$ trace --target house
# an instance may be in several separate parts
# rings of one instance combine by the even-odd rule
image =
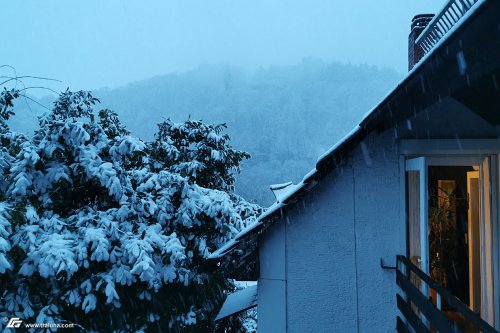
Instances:
[[[500,327],[500,86],[500,0],[450,0],[437,16],[419,15],[413,21],[409,41],[409,73],[399,85],[365,116],[347,136],[320,157],[312,171],[298,184],[282,184],[271,187],[277,200],[257,221],[211,255],[212,260],[218,260],[232,278],[257,280],[257,287],[230,295],[218,318],[258,305],[258,332],[497,332]]]

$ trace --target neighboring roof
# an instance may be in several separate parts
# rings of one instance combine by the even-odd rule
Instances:
[[[257,283],[244,289],[228,295],[226,299],[215,320],[216,321],[222,319],[231,315],[237,314],[250,309],[257,306]]]
[[[428,65],[431,59],[441,56],[444,48],[448,52],[448,43],[458,32],[464,28],[466,22],[471,22],[471,18],[478,15],[479,11],[486,7],[485,4],[498,5],[495,0],[479,0],[441,39],[418,63],[394,89],[377,105],[364,116],[359,124],[352,129],[348,134],[318,158],[315,168],[305,175],[300,183],[285,187],[287,193],[280,193],[279,197],[276,202],[272,205],[253,223],[236,235],[235,238],[210,255],[209,259],[216,259],[220,258],[241,243],[244,238],[261,230],[271,218],[281,215],[283,208],[294,203],[297,197],[314,187],[323,175],[333,170],[338,161],[339,156],[354,147],[370,132],[380,127],[382,123],[390,119],[393,123],[410,116],[409,112],[415,112],[415,109],[403,111],[393,115],[392,108],[400,100],[412,95],[411,89],[422,89],[425,96],[425,85],[431,83],[423,81],[421,76],[424,69],[433,75],[437,75],[434,67]],[[416,98],[407,103],[420,104],[421,107],[425,106],[423,98]],[[436,92],[434,97],[441,98]],[[442,81],[435,80],[437,85]],[[460,39],[460,47],[463,39]],[[435,62],[443,60],[439,58]]]

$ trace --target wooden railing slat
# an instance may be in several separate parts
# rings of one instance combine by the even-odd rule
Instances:
[[[427,275],[412,263],[410,260],[403,256],[397,256],[397,260],[405,264],[407,268],[415,274],[422,280],[431,288],[435,290],[441,297],[442,301],[446,303],[453,308],[461,313],[465,318],[468,321],[484,333],[500,333],[492,327],[486,322],[476,313],[472,312],[466,304],[465,304],[443,287],[433,280]]]
[[[420,319],[411,308],[409,304],[398,294],[397,295],[397,304],[398,308],[412,327],[413,327],[415,333],[428,333],[429,331],[426,326],[422,323]]]
[[[398,333],[411,333],[407,327],[406,326],[406,325],[398,315],[397,318],[397,324],[396,328]]]
[[[405,293],[410,301],[415,304],[418,308],[425,316],[428,321],[441,333],[456,333],[454,329],[452,324],[441,311],[424,296],[419,289],[414,286],[400,271],[396,271],[396,277],[397,283],[400,287]]]

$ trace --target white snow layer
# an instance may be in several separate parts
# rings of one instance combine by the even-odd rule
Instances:
[[[218,320],[226,317],[249,309],[257,305],[257,284],[256,284],[236,292],[228,295],[224,303],[215,320]]]

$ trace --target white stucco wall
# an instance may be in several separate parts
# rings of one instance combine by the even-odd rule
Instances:
[[[395,282],[395,272],[391,270],[383,270],[380,266],[380,258],[384,259],[385,263],[394,266],[397,254],[406,254],[406,232],[404,208],[404,200],[405,196],[404,179],[401,175],[400,159],[394,139],[392,131],[380,136],[372,134],[354,151],[353,160],[355,199],[355,216],[354,220],[356,232],[357,267],[358,305],[358,320],[359,332],[395,332],[397,310],[396,301],[396,295],[398,288]]]
[[[363,150],[359,147],[354,150],[347,166],[329,173],[311,193],[286,213],[285,224],[274,228],[271,233],[266,232],[260,240],[261,276],[259,283],[259,333],[283,332],[284,327],[277,331],[266,323],[271,321],[271,313],[266,310],[284,306],[287,332],[395,332],[397,310],[395,301],[397,289],[394,272],[380,269],[381,257],[387,264],[394,265],[396,254],[405,254],[405,224],[400,207],[404,194],[404,188],[400,183],[400,163],[393,135],[387,132],[383,135],[372,134],[365,140]],[[281,304],[281,288],[272,288],[268,277],[281,275],[284,271],[285,304]],[[279,266],[283,256],[285,265]]]
[[[285,253],[285,225],[282,223],[269,228],[259,241],[260,277],[258,281],[258,332],[271,332],[282,333],[286,332],[286,275],[285,268],[286,264]]]
[[[304,202],[297,205],[288,215],[287,234],[287,319],[288,332],[352,332],[356,330],[356,303],[355,254],[353,220],[354,214],[352,172],[352,168],[344,168],[341,175],[335,172],[328,176]]]

